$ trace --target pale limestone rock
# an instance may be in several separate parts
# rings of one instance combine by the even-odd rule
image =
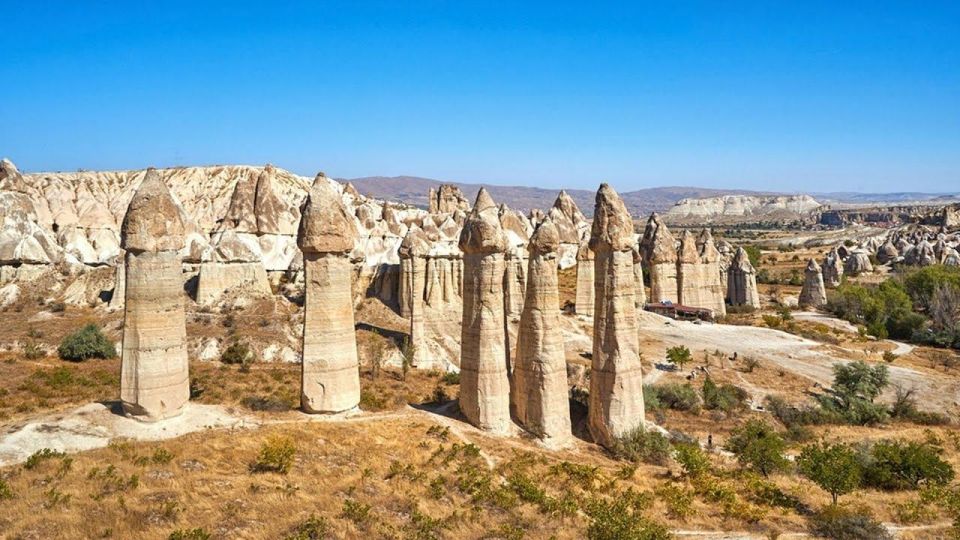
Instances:
[[[183,224],[173,198],[157,172],[150,169],[130,202],[121,231],[125,256],[125,307],[122,349],[121,382],[121,399],[126,413],[146,421],[156,421],[178,415],[189,398],[189,378],[186,339],[183,284],[179,251],[183,245]]]
[[[559,232],[550,219],[546,219],[535,231],[529,245],[528,279],[517,343],[517,357],[514,365],[511,401],[515,418],[525,429],[553,445],[562,445],[572,440],[563,336],[560,325],[556,251],[559,244]]]
[[[656,213],[652,213],[648,220],[641,243],[641,249],[648,268],[651,287],[650,302],[657,302],[669,301],[675,303],[679,301],[679,286],[677,272],[677,253],[676,242],[669,230]]]
[[[272,291],[267,275],[262,265],[257,262],[224,263],[214,262],[201,263],[197,280],[196,303],[203,305],[209,305],[219,300],[226,291],[236,288],[240,288],[249,293],[266,296],[271,295]]]
[[[125,272],[126,266],[125,262],[115,265],[115,272],[114,287],[108,307],[113,310],[123,309],[125,304],[126,290],[126,277]],[[125,252],[122,252],[122,260],[125,260]]]
[[[307,413],[336,413],[354,408],[360,403],[359,365],[354,326],[352,283],[352,265],[347,255],[353,250],[357,232],[353,217],[348,214],[340,198],[322,175],[318,175],[303,207],[297,242],[303,252],[303,262],[305,270],[305,287],[301,407]]]
[[[444,213],[453,213],[458,210],[465,212],[469,212],[470,208],[468,199],[464,195],[460,188],[450,184],[442,184],[438,189],[430,188],[428,196],[429,202],[429,211],[431,214]]]
[[[678,303],[688,306],[705,308],[706,299],[703,297],[701,283],[703,275],[701,260],[694,235],[688,230],[684,230],[681,236],[680,247],[677,264],[678,296]]]
[[[429,251],[429,245],[421,229],[414,225],[408,231],[400,247],[399,253],[401,264],[401,294],[406,294],[406,303],[408,307],[408,316],[410,323],[410,343],[414,350],[414,363],[418,364],[422,355],[428,351],[425,334],[424,323],[424,296],[426,265],[426,256]]]
[[[249,173],[239,178],[234,188],[227,211],[221,224],[221,230],[231,230],[236,232],[256,234],[257,230],[257,214],[255,209],[257,185],[259,176]]]
[[[746,250],[740,247],[736,251],[728,271],[728,295],[731,305],[738,306],[760,307],[760,302],[756,279],[756,271],[750,261]]]
[[[505,239],[499,220],[497,207],[485,189],[481,187],[473,209],[464,224],[458,245],[463,252],[463,303],[460,368],[461,372],[460,410],[469,421],[481,429],[502,434],[510,431],[510,395],[508,375],[509,354],[506,349],[506,340],[504,320],[503,287]]]
[[[824,282],[826,287],[834,288],[840,285],[844,272],[844,265],[836,246],[826,256],[822,269]]]
[[[638,321],[636,311],[632,248],[634,236],[631,217],[617,193],[608,184],[602,184],[597,192],[590,244],[595,256],[595,302],[588,424],[591,435],[597,443],[609,447],[620,437],[635,429],[644,427],[643,383],[639,351]]]
[[[508,318],[517,317],[521,314],[523,308],[524,298],[524,292],[526,284],[526,266],[527,258],[523,256],[524,248],[517,247],[508,250],[505,255],[504,292],[505,313]]]
[[[575,297],[575,314],[592,317],[594,313],[595,302],[594,297],[594,256],[593,251],[589,248],[587,240],[581,244],[577,254],[577,267]]]
[[[642,309],[646,303],[646,292],[643,279],[642,260],[642,256],[638,247],[634,247],[633,254],[635,292],[635,303],[638,309]]]
[[[844,269],[845,273],[854,276],[867,272],[873,272],[873,267],[868,252],[861,249],[851,251],[844,264]]]
[[[721,317],[726,315],[726,283],[721,281],[722,272],[720,268],[721,262],[721,255],[714,243],[712,235],[708,229],[704,229],[699,239],[701,267],[701,284],[703,307],[712,311],[715,317]]]
[[[275,171],[274,166],[267,164],[257,178],[254,206],[257,233],[294,236],[297,232],[297,225],[300,219],[300,212],[296,206],[289,204],[278,195],[274,187],[275,179]]]
[[[805,269],[805,277],[802,289],[799,298],[799,305],[803,307],[812,307],[819,308],[826,305],[826,295],[821,268],[814,259],[810,259]]]

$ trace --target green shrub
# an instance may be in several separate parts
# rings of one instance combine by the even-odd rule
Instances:
[[[12,490],[3,478],[0,478],[0,501],[4,500],[8,500],[13,499],[14,495]]]
[[[256,461],[250,466],[251,472],[275,472],[286,475],[293,463],[296,452],[296,447],[292,439],[288,437],[274,436],[267,439],[267,441],[262,445]]]
[[[590,520],[587,531],[587,539],[592,540],[667,540],[673,537],[668,528],[661,524],[647,519],[635,508],[630,503],[630,497],[617,497],[612,500],[607,500],[596,498],[591,500],[586,506],[585,511]]]
[[[460,372],[447,372],[442,376],[441,380],[444,384],[453,385],[460,385]]]
[[[41,462],[51,459],[58,458],[64,458],[66,454],[60,451],[55,451],[49,448],[44,448],[35,452],[29,456],[24,465],[25,468],[29,470],[36,468]]]
[[[365,525],[369,521],[371,506],[367,504],[348,499],[344,501],[343,509],[341,515],[341,516],[355,523],[356,525],[361,526]]]
[[[252,354],[247,344],[239,341],[233,341],[223,352],[220,359],[222,363],[232,365],[241,364],[241,365],[250,363],[252,359]]]
[[[823,443],[805,446],[797,460],[798,471],[804,476],[815,483],[830,494],[835,506],[840,495],[849,493],[859,488],[862,481],[862,467],[856,452],[848,446],[843,444],[831,444]]]
[[[26,343],[23,347],[23,357],[28,360],[35,360],[46,356],[46,351],[41,347],[31,340]]]
[[[750,420],[741,428],[734,430],[725,447],[729,451],[736,455],[740,464],[753,469],[765,476],[773,472],[785,469],[789,462],[784,456],[786,444],[783,438],[768,424],[761,420]]]
[[[168,536],[168,540],[209,540],[212,535],[201,528],[194,528],[192,529],[179,529],[173,532]]]
[[[296,526],[291,534],[287,535],[284,540],[321,540],[327,537],[329,530],[329,525],[327,521],[324,517],[319,517],[312,515]]]
[[[685,346],[682,345],[678,346],[667,348],[666,354],[668,359],[682,370],[683,370],[684,366],[692,360],[692,356],[690,350]]]
[[[108,359],[117,357],[114,345],[102,332],[99,327],[94,324],[89,324],[65,337],[58,348],[58,354],[61,359],[72,361],[82,361],[91,358],[97,358]]]
[[[952,466],[940,457],[942,450],[928,443],[899,441],[881,441],[872,445],[868,451],[861,455],[861,466],[864,471],[863,477],[865,485],[885,490],[894,490],[917,489],[922,485],[945,485],[954,479],[954,471]]]
[[[704,381],[702,388],[704,407],[709,410],[719,410],[727,413],[746,408],[746,401],[748,397],[748,393],[741,388],[730,384],[716,385],[708,375]]]
[[[659,465],[665,465],[670,461],[671,449],[669,440],[657,431],[647,431],[642,428],[636,428],[613,442],[612,452],[616,457],[634,462],[644,462]]]
[[[835,505],[830,505],[811,516],[809,524],[811,533],[818,537],[834,540],[892,540],[893,537],[890,532],[865,509],[853,510]]]
[[[708,457],[697,443],[679,443],[674,445],[674,456],[676,460],[681,466],[685,474],[692,477],[698,477],[713,470]]]
[[[643,385],[644,409],[648,412],[653,412],[662,410],[664,407],[663,403],[660,401],[657,387],[650,385]]]
[[[655,395],[658,402],[667,408],[675,410],[695,412],[699,411],[701,405],[699,396],[695,389],[689,384],[668,383],[668,384],[657,385],[648,387]]]
[[[943,414],[935,412],[925,411],[921,411],[917,407],[913,389],[905,389],[898,387],[896,391],[896,396],[894,402],[890,408],[890,416],[896,419],[911,422],[922,425],[945,425],[950,423],[950,418]]]

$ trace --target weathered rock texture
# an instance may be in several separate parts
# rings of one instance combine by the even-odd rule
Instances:
[[[656,213],[652,213],[647,223],[641,244],[641,250],[648,268],[651,288],[650,301],[655,302],[671,301],[675,303],[679,301],[679,287],[677,275],[677,251],[676,242],[669,230]]]
[[[702,286],[704,273],[695,237],[690,230],[685,229],[681,235],[680,248],[677,263],[678,303],[689,306],[698,307],[705,307],[706,301],[703,294],[704,290]]]
[[[868,252],[862,249],[858,249],[851,252],[844,264],[844,271],[848,274],[854,276],[867,272],[873,272],[873,266]]]
[[[559,301],[557,267],[557,249],[559,245],[559,232],[551,220],[547,218],[536,230],[530,242],[526,296],[521,317],[511,392],[511,402],[516,420],[527,430],[552,444],[563,444],[571,439],[571,427],[564,346],[559,317]]]
[[[424,314],[425,309],[423,292],[425,288],[426,256],[429,250],[429,243],[421,229],[413,225],[409,230],[402,243],[399,252],[402,270],[401,275],[406,282],[402,284],[403,290],[421,292],[411,294],[408,299],[410,328],[410,342],[415,351],[414,358],[414,363],[428,351],[425,341]]]
[[[156,171],[150,169],[131,200],[121,226],[121,242],[125,251],[125,307],[121,370],[121,399],[125,413],[146,421],[157,421],[178,415],[189,398],[189,378],[180,251],[184,242],[184,227],[172,196]]]
[[[588,424],[590,432],[596,442],[609,447],[620,437],[643,426],[644,410],[637,316],[636,312],[632,246],[634,237],[632,219],[619,196],[609,185],[602,184],[597,193],[590,243],[590,248],[595,252],[595,302]]]
[[[756,271],[750,261],[746,250],[741,247],[736,250],[728,272],[728,295],[731,305],[738,306],[760,307],[759,295],[756,280]]]
[[[577,254],[577,267],[575,297],[575,314],[587,316],[593,316],[594,312],[594,255],[585,240],[580,247]]]
[[[721,280],[721,276],[725,274],[721,270],[721,255],[714,243],[712,235],[708,229],[704,229],[699,239],[701,267],[701,297],[704,305],[699,306],[711,310],[716,318],[726,315],[726,283]]]
[[[806,307],[823,307],[826,303],[826,295],[822,272],[820,267],[814,259],[810,259],[805,269],[805,278],[799,298],[799,305]]]
[[[844,272],[844,265],[838,250],[834,248],[826,256],[822,269],[824,284],[828,287],[834,288],[840,285]]]
[[[318,175],[305,202],[298,234],[298,244],[303,252],[305,275],[305,290],[301,406],[306,413],[333,413],[352,409],[359,404],[360,390],[352,295],[352,266],[347,255],[353,249],[357,233],[352,216],[348,215],[340,199],[323,176]]]
[[[463,301],[460,368],[461,372],[460,409],[468,420],[479,428],[497,433],[507,433],[510,429],[510,394],[508,372],[509,359],[506,347],[503,288],[505,239],[498,216],[498,209],[485,189],[480,189],[474,207],[464,224],[458,245],[463,252]]]
[[[642,258],[639,249],[636,245],[633,250],[634,275],[635,291],[635,302],[638,309],[642,309],[646,302],[646,292],[643,279]]]
[[[470,209],[468,200],[464,195],[460,188],[450,184],[442,184],[438,189],[430,188],[428,197],[429,199],[429,211],[431,214],[446,213],[452,213],[458,210],[468,212]]]

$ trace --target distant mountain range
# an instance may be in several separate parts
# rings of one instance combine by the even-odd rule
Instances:
[[[498,203],[502,202],[515,209],[525,211],[535,208],[546,209],[552,205],[559,190],[524,186],[508,186],[479,183],[451,182],[412,176],[398,176],[392,177],[375,176],[341,180],[349,181],[363,194],[378,198],[426,207],[429,189],[445,183],[456,185],[472,201],[480,187],[485,187]],[[735,195],[762,196],[797,194],[744,190],[670,186],[666,187],[649,188],[619,193],[630,211],[636,217],[646,216],[651,212],[666,212],[680,200]],[[871,203],[892,204],[919,201],[929,201],[942,200],[947,203],[960,198],[960,193],[872,193],[833,192],[829,193],[808,193],[817,200],[824,203],[861,204]],[[568,188],[567,192],[574,199],[585,215],[590,216],[593,210],[595,191]]]

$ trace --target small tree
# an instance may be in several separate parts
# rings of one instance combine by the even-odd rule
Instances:
[[[830,444],[825,442],[806,446],[797,459],[797,463],[800,473],[826,491],[831,494],[833,505],[837,504],[839,496],[853,491],[860,487],[862,479],[862,470],[855,451],[845,444]]]
[[[736,455],[741,465],[752,468],[761,473],[765,477],[775,471],[785,469],[789,463],[784,456],[786,445],[784,440],[773,427],[761,420],[750,420],[742,427],[734,431],[724,448]]]
[[[668,348],[666,352],[668,359],[682,370],[684,369],[684,365],[691,361],[692,357],[690,350],[685,346],[681,345],[669,348]]]
[[[405,337],[402,342],[400,349],[402,364],[401,366],[402,370],[401,380],[405,381],[409,371],[413,365],[416,352],[416,346],[412,344],[409,338]]]
[[[64,338],[58,349],[58,353],[61,359],[75,361],[82,361],[91,358],[102,358],[107,359],[116,357],[116,351],[112,342],[105,336],[96,324],[89,324]]]
[[[872,367],[862,361],[857,361],[846,364],[834,364],[833,368],[834,376],[833,389],[845,399],[854,398],[860,398],[872,402],[883,390],[889,384],[889,375],[887,366],[880,364]]]

